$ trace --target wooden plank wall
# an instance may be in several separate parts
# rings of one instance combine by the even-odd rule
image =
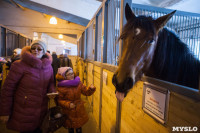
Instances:
[[[92,63],[88,63],[87,70],[87,75],[88,73],[87,78],[87,84],[88,86],[92,84],[93,84],[93,64]],[[92,101],[93,103],[93,95],[89,97],[88,98],[89,103],[92,107],[93,104]]]
[[[84,61],[80,59],[78,59],[77,67],[78,67],[77,71],[79,75],[81,81],[83,82],[84,80],[83,81],[84,77],[84,70],[83,72],[84,66],[83,68],[84,64]]]
[[[73,67],[74,72],[78,71],[77,70],[76,67],[77,69],[76,65],[77,67],[77,56],[68,55],[69,58],[71,59]]]
[[[103,83],[102,94],[102,111],[101,128],[101,132],[104,133],[115,133],[116,118],[117,100],[114,94],[115,94],[115,88],[112,83],[112,77],[114,73],[104,69],[103,71],[107,73],[108,77],[107,78],[107,84]]]
[[[143,86],[143,82],[140,81],[136,83],[136,84],[127,95],[123,102],[122,101],[121,119],[121,123],[120,132],[123,133],[160,133],[162,131],[161,133],[165,133],[168,132],[166,128],[164,126],[157,122],[151,117],[145,113],[144,112],[142,109],[142,100]]]
[[[93,114],[97,124],[98,127],[99,125],[99,113],[100,109],[99,111],[100,97],[100,78],[101,68],[97,66],[94,65],[94,86],[96,87],[96,91],[93,95]]]
[[[87,97],[91,104],[93,101],[93,114],[96,121],[97,125],[100,129],[101,133],[113,133],[117,132],[115,126],[117,118],[117,112],[121,112],[120,133],[163,133],[172,132],[172,127],[175,126],[192,126],[190,127],[197,126],[198,128],[198,133],[200,130],[200,102],[196,101],[175,93],[170,93],[169,109],[168,114],[168,120],[165,125],[161,124],[144,112],[142,108],[143,83],[142,81],[137,82],[135,86],[131,90],[126,97],[122,103],[122,107],[120,111],[117,111],[117,101],[115,97],[115,92],[114,94],[115,89],[112,84],[112,80],[113,72],[107,70],[95,65],[95,63],[88,62],[84,64],[88,65],[87,66],[87,81],[88,85],[93,82],[97,89],[92,98]],[[103,83],[101,84],[102,77],[101,75],[102,71],[107,72],[108,77],[107,78],[107,84]],[[78,64],[81,65],[80,61],[83,65],[83,60],[79,60]],[[79,69],[82,69],[82,66],[78,66]],[[102,88],[102,96],[100,94]],[[92,71],[94,66],[94,72]],[[100,107],[100,102],[102,104]],[[102,101],[99,100],[102,99]],[[83,70],[78,70],[81,71]],[[93,80],[94,77],[94,82]]]
[[[194,126],[198,126],[198,132],[200,132],[200,103],[199,101],[195,101],[186,97],[183,96],[175,93],[171,93],[169,109],[169,112],[168,125],[171,129],[173,125],[174,126],[189,126],[193,127]]]

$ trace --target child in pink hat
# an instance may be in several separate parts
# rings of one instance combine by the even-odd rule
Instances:
[[[75,78],[73,70],[71,67],[62,67],[58,69],[58,74],[57,72],[56,78],[58,81],[58,85],[57,83],[59,95],[57,100],[58,104],[62,107],[64,114],[66,114],[67,117],[64,126],[66,128],[69,130],[69,133],[74,133],[74,129],[76,129],[76,133],[81,133],[82,131],[81,127],[85,124],[88,120],[89,119],[84,107],[84,103],[81,99],[81,94],[88,96],[92,95],[95,91],[96,89],[97,88],[92,85],[89,86],[91,87],[87,87],[81,82],[79,77],[77,75]]]

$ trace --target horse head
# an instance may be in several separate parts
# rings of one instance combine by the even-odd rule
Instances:
[[[152,17],[140,16],[136,17],[132,11],[128,4],[126,4],[125,11],[125,15],[127,22],[123,29],[120,39],[122,39],[123,45],[123,49],[122,56],[120,60],[119,66],[113,77],[113,84],[116,88],[116,96],[121,102],[123,100],[124,96],[133,86],[136,81],[140,79],[143,73],[147,70],[151,63],[153,58],[154,53],[157,43],[158,33],[164,26],[173,15],[176,11],[174,11],[166,15],[160,17],[155,20],[154,21]],[[117,97],[118,94],[122,94],[122,98],[120,100],[118,96]]]

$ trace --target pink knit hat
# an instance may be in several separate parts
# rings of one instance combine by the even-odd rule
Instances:
[[[74,70],[70,67],[61,67],[59,68],[58,69],[58,74],[62,75],[65,79],[66,77],[65,78],[66,71],[71,70],[73,71]]]

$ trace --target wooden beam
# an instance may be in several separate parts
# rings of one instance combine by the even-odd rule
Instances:
[[[24,10],[26,9],[22,6],[13,1],[14,0],[9,0],[10,2],[14,4],[14,5],[22,10]]]

